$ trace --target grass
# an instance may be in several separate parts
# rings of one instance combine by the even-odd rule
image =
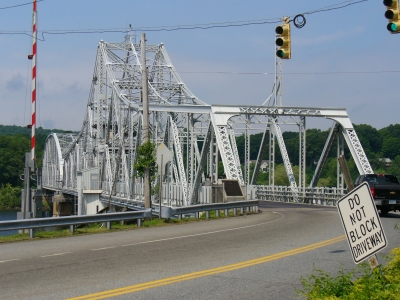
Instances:
[[[136,222],[131,222],[127,224],[123,224],[119,222],[112,222],[111,230],[107,230],[105,224],[101,223],[97,223],[82,225],[76,228],[74,233],[70,232],[69,228],[53,230],[41,230],[39,229],[35,230],[34,239],[29,238],[29,233],[18,234],[5,236],[0,236],[0,243],[16,242],[21,241],[32,240],[47,239],[93,234],[131,230],[136,230],[142,228],[137,226]],[[225,214],[221,210],[220,217],[217,217],[215,211],[210,211],[210,219],[206,219],[206,213],[202,214],[199,219],[193,218],[183,218],[182,220],[176,219],[158,219],[157,217],[150,220],[145,220],[143,223],[143,228],[177,225],[208,220],[225,218]],[[233,212],[229,212],[228,217],[232,217],[234,216]],[[252,213],[245,213],[246,215]],[[236,216],[242,215],[241,213]]]
[[[400,248],[396,248],[391,251],[390,255],[386,258],[388,262],[384,265],[380,265],[372,270],[368,263],[363,263],[353,270],[347,271],[342,268],[335,277],[321,270],[314,270],[313,274],[306,277],[302,277],[301,282],[303,289],[297,291],[297,294],[304,297],[309,300],[335,300],[339,299],[350,300],[400,300]],[[398,223],[394,228],[399,229]]]

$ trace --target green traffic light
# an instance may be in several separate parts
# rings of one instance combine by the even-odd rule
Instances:
[[[393,32],[397,32],[397,25],[394,23],[389,23],[387,26],[388,31]]]
[[[278,50],[276,53],[277,57],[283,58],[285,55],[284,51],[282,50]]]

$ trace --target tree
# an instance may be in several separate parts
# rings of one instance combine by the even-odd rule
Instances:
[[[146,170],[149,169],[150,173],[150,182],[154,182],[156,178],[158,169],[156,160],[157,154],[156,144],[148,140],[148,141],[140,145],[138,149],[138,158],[136,163],[134,164],[134,168],[137,172],[137,176],[143,177]]]
[[[0,135],[0,183],[5,184],[9,183],[13,186],[21,186],[22,182],[19,178],[21,173],[23,173],[25,156],[25,153],[29,151],[30,147],[30,141],[28,137],[21,135],[16,135],[10,136]]]
[[[385,158],[390,158],[392,159],[400,155],[400,138],[394,137],[389,137],[384,140],[382,147],[382,154],[383,154]]]
[[[388,173],[398,176],[400,176],[400,155],[399,155],[394,159],[392,161],[391,167],[389,167]]]
[[[1,186],[0,191],[0,208],[17,208],[21,206],[21,189],[18,187],[12,187],[12,185],[8,183],[6,184]]]
[[[382,146],[383,139],[378,130],[369,125],[363,124],[357,125],[353,124],[355,130],[360,141],[367,156],[370,157],[374,156],[374,154],[379,152]]]

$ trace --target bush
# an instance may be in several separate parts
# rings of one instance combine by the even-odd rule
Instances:
[[[300,279],[304,289],[296,292],[310,300],[318,299],[331,300],[337,299],[354,300],[400,300],[400,248],[392,249],[387,266],[379,266],[371,271],[369,265],[364,263],[354,270],[349,272],[341,270],[336,277],[320,270],[315,270],[313,275]]]

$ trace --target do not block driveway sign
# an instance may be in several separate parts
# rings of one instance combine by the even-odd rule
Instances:
[[[387,242],[379,216],[372,196],[369,187],[368,183],[365,182],[352,191],[337,202],[337,205],[344,229],[347,237],[354,261],[357,264],[384,248],[387,244]]]

